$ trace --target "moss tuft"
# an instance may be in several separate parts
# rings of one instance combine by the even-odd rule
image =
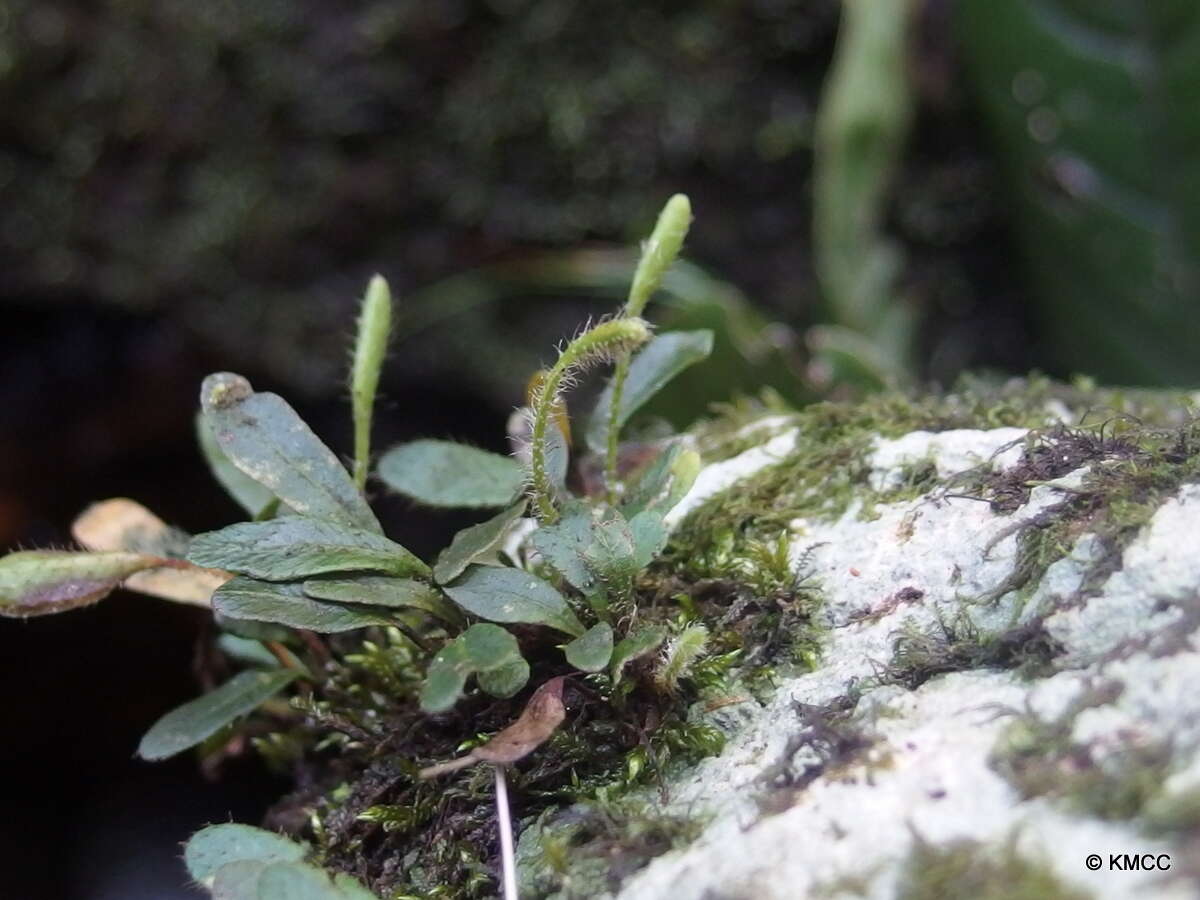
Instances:
[[[975,900],[1087,900],[1092,896],[1088,891],[1065,884],[1046,863],[1023,856],[1017,851],[1015,837],[996,847],[990,848],[972,840],[960,840],[936,846],[925,841],[918,836],[901,876],[896,900],[946,900],[950,898],[971,898]]]
[[[1028,677],[1039,677],[1050,673],[1052,660],[1063,649],[1046,631],[1040,619],[991,635],[982,633],[965,612],[959,612],[952,620],[940,618],[925,630],[907,621],[893,639],[893,658],[881,671],[879,678],[883,684],[899,684],[913,690],[937,675],[951,672],[990,668],[1013,669]]]
[[[1083,710],[1111,702],[1121,690],[1119,683],[1113,682],[1092,688],[1077,699],[1055,720],[1043,720],[1029,713],[1020,716],[1003,731],[988,762],[1024,798],[1051,797],[1073,812],[1105,820],[1123,821],[1144,818],[1146,824],[1156,821],[1162,830],[1169,830],[1174,813],[1186,809],[1187,803],[1174,807],[1162,794],[1163,783],[1172,768],[1171,746],[1161,743],[1129,743],[1117,749],[1107,748],[1102,750],[1072,738],[1075,719]]]

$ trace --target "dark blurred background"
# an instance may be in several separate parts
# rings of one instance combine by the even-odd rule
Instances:
[[[61,2],[6,0],[0,18],[0,548],[66,546],[72,519],[90,500],[129,495],[190,532],[222,526],[239,513],[210,483],[191,436],[198,383],[207,372],[228,368],[287,396],[336,450],[350,446],[343,374],[356,303],[371,272],[385,273],[401,301],[401,324],[378,417],[377,446],[413,436],[448,435],[501,450],[504,422],[532,371],[585,315],[612,307],[633,265],[630,250],[671,192],[688,192],[697,215],[663,321],[716,326],[722,351],[666,414],[681,425],[713,402],[769,385],[794,404],[863,386],[814,364],[813,325],[853,326],[816,277],[812,176],[834,170],[814,141],[842,11],[836,0],[606,4],[548,0]],[[900,375],[910,383],[948,384],[963,370],[1082,372],[1129,383],[1196,383],[1196,262],[1200,245],[1200,22],[1193,0],[1119,4],[913,0],[901,47],[909,122],[863,245],[885,240],[901,261],[890,290],[917,323]],[[210,784],[188,757],[154,767],[131,758],[141,732],[161,713],[196,693],[193,660],[206,632],[203,612],[120,593],[83,613],[2,624],[0,664],[7,702],[0,770],[6,800],[0,842],[6,896],[77,899],[186,897],[178,843],[205,821],[254,821],[284,788],[251,759],[231,760]],[[428,557],[463,521],[381,499],[388,532]],[[879,140],[867,124],[841,142],[850,152]]]

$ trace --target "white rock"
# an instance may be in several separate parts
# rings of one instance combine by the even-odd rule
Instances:
[[[918,835],[934,847],[964,837],[995,847],[1012,838],[1020,855],[1050,867],[1065,884],[1089,891],[1097,898],[1183,898],[1196,896],[1196,883],[1155,872],[1108,872],[1108,854],[1172,854],[1182,868],[1180,849],[1145,836],[1132,821],[1100,821],[1051,798],[1024,800],[988,761],[1002,735],[1018,715],[1065,723],[1073,741],[1087,746],[1096,760],[1116,760],[1129,746],[1170,746],[1175,791],[1200,783],[1200,660],[1196,635],[1170,631],[1200,625],[1200,486],[1187,487],[1162,507],[1124,554],[1122,566],[1094,597],[1063,607],[1103,548],[1088,534],[1022,598],[1015,590],[986,606],[968,602],[1002,584],[1016,563],[1017,537],[1010,527],[1060,502],[1083,474],[1034,489],[1024,508],[1003,517],[983,502],[932,496],[880,507],[874,520],[860,520],[852,509],[835,522],[807,519],[793,523],[793,559],[806,555],[822,588],[829,632],[817,670],[785,680],[765,707],[746,705],[744,724],[721,753],[672,778],[665,812],[712,819],[689,847],[660,856],[621,885],[619,900],[701,900],[705,898],[801,899],[847,875],[860,879],[869,898],[892,898]],[[896,633],[904,627],[930,628],[966,613],[983,634],[997,633],[1050,611],[1045,628],[1065,648],[1054,676],[1026,682],[1012,672],[986,670],[943,674],[910,691],[897,685],[871,686],[871,680],[891,658]],[[853,723],[875,738],[872,747],[796,792],[785,810],[768,816],[757,802],[771,791],[769,776],[803,728],[795,703],[823,706],[857,686],[867,685],[854,710]],[[893,485],[898,466],[930,458],[942,477],[991,461],[998,468],[1014,464],[1021,448],[996,452],[1025,434],[1017,428],[978,432],[918,433],[878,443],[872,457],[874,488]],[[794,431],[774,436],[762,446],[705,469],[671,520],[787,455],[799,436]],[[1107,862],[1094,873],[1083,862],[1093,852]],[[1110,682],[1117,688],[1103,695],[1096,688]],[[982,549],[1007,532],[986,555]],[[1082,697],[1095,704],[1079,712]]]

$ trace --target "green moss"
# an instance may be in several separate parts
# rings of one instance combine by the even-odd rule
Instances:
[[[616,891],[624,881],[659,855],[687,845],[699,835],[708,822],[701,816],[682,817],[662,813],[653,797],[644,793],[614,799],[600,791],[594,799],[571,807],[555,815],[542,815],[522,841],[519,863],[522,881],[522,896],[533,898],[548,897],[593,897]]]
[[[918,837],[902,873],[896,896],[898,900],[946,900],[950,898],[971,898],[975,900],[1085,900],[1092,896],[1089,892],[1064,883],[1046,863],[1023,856],[1017,851],[1015,837],[996,847],[987,847],[975,841],[963,840],[935,846]]]
[[[1045,676],[1051,669],[1051,661],[1062,649],[1046,631],[1041,621],[1037,620],[994,634],[982,633],[966,612],[961,612],[952,619],[939,618],[929,627],[921,628],[910,622],[905,623],[893,640],[893,657],[881,673],[880,682],[887,684],[900,684],[913,690],[938,674],[987,668],[1014,669],[1028,677]]]
[[[777,464],[769,466],[740,484],[738,491],[716,497],[691,514],[676,538],[678,546],[700,551],[729,533],[760,538],[774,533],[799,517],[832,519],[842,515],[857,500],[867,515],[878,502],[894,502],[922,495],[936,486],[936,471],[924,460],[906,467],[901,484],[885,491],[874,491],[868,484],[869,460],[876,438],[895,438],[918,430],[939,431],[964,428],[1046,427],[1053,418],[1046,405],[1053,392],[1048,380],[1014,381],[1002,387],[987,387],[977,382],[956,393],[918,397],[897,393],[879,393],[856,403],[816,403],[793,414],[771,430],[797,429],[800,435],[795,450]],[[694,429],[701,450],[720,458],[762,443],[763,432],[748,432],[736,442],[728,439],[747,428],[742,407],[728,407],[715,419]],[[726,443],[719,443],[715,436],[726,436]]]
[[[1161,797],[1162,785],[1171,769],[1172,752],[1168,745],[1130,743],[1118,749],[1106,748],[1101,757],[1091,745],[1073,740],[1074,721],[1083,710],[1112,702],[1120,691],[1120,684],[1113,682],[1086,691],[1055,720],[1043,720],[1029,713],[1019,716],[1002,733],[988,760],[993,769],[1013,786],[1022,798],[1051,797],[1073,812],[1105,820],[1133,820],[1146,815],[1148,810],[1159,809],[1162,823],[1170,820],[1169,807]]]
[[[1194,836],[1200,833],[1200,787],[1193,787],[1177,793],[1168,793],[1161,791],[1152,797],[1143,807],[1143,828],[1149,834],[1156,837],[1173,836]]]
[[[1086,466],[1087,471],[1078,487],[1064,489],[1065,499],[1031,517],[1017,521],[993,540],[993,544],[1014,532],[1018,539],[1018,560],[1009,576],[977,600],[989,603],[1011,591],[1028,589],[1036,585],[1049,566],[1066,556],[1082,534],[1095,534],[1101,549],[1087,569],[1074,601],[1097,591],[1112,573],[1120,568],[1123,552],[1166,500],[1175,495],[1184,484],[1200,482],[1200,421],[1189,417],[1167,428],[1121,418],[1086,427],[1068,428],[1060,425],[1030,433],[1020,463],[1001,473],[970,473],[955,488],[990,502],[997,513],[1012,512],[1027,502],[1031,488]]]

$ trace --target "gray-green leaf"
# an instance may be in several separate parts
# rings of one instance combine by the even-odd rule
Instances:
[[[431,506],[460,507],[498,507],[511,503],[521,489],[523,478],[518,463],[511,458],[454,442],[424,439],[399,445],[386,452],[380,460],[377,474],[390,489]]]
[[[305,581],[303,585],[303,594],[314,599],[379,607],[418,609],[429,613],[450,624],[459,625],[464,621],[461,613],[447,601],[435,587],[417,580],[384,576],[361,576],[353,579],[316,579]]]
[[[574,587],[586,593],[592,590],[594,583],[594,574],[586,564],[585,553],[592,540],[593,521],[590,507],[582,503],[573,503],[565,508],[561,519],[553,525],[545,525],[537,529],[528,539],[530,545],[542,558],[545,562]]]
[[[237,503],[253,518],[259,518],[277,499],[271,491],[244,473],[233,464],[221,449],[208,421],[202,412],[197,414],[195,422],[198,444],[214,478]]]
[[[286,516],[266,521],[241,523],[194,537],[188,549],[188,560],[198,565],[223,569],[265,580],[286,581],[332,572],[375,571],[400,576],[429,574],[429,568],[408,550],[377,533],[302,516]]]
[[[503,699],[510,698],[519,692],[528,681],[530,674],[530,668],[528,662],[523,658],[518,658],[505,665],[490,670],[478,672],[477,677],[478,684],[483,691],[491,696]]]
[[[476,672],[481,689],[494,696],[510,697],[522,688],[528,679],[530,667],[522,657],[515,637],[500,626],[488,623],[477,623],[442,648],[430,663],[421,697],[421,707],[428,712],[438,712],[451,708],[461,694],[467,678]]]
[[[545,581],[521,570],[513,568],[471,565],[459,579],[444,588],[453,601],[468,612],[481,618],[497,622],[540,624],[550,626],[573,636],[582,635],[584,628],[561,594]]]
[[[297,513],[375,532],[381,531],[379,523],[349,474],[329,448],[322,443],[288,403],[275,394],[254,392],[246,378],[230,373],[217,373],[206,377],[201,390],[202,411],[221,451],[235,467],[269,490]]]
[[[246,900],[367,900],[376,898],[350,876],[338,875],[331,879],[330,875],[315,866],[296,862],[277,862],[264,867],[257,880],[257,891],[254,897]]]
[[[214,612],[235,619],[272,623],[324,633],[333,633],[371,626],[390,624],[387,617],[367,607],[348,607],[334,603],[318,601],[305,596],[302,585],[269,583],[237,576],[215,592],[212,599]]]
[[[661,513],[656,508],[638,513],[629,523],[629,528],[632,535],[634,550],[634,562],[637,569],[645,568],[665,547],[669,534]]]
[[[629,418],[673,378],[690,366],[704,359],[713,351],[713,332],[708,329],[688,332],[669,332],[655,336],[631,361],[616,422],[617,429],[623,426]],[[601,453],[606,449],[612,395],[612,382],[603,391],[590,418],[586,436],[587,443],[592,452]]]
[[[220,634],[217,640],[217,647],[226,655],[233,659],[250,665],[274,669],[280,667],[280,662],[264,645],[261,641],[247,638],[230,633]]]
[[[638,570],[636,561],[634,539],[629,526],[619,512],[610,508],[605,508],[593,518],[591,538],[584,550],[584,562],[606,589],[625,590]]]
[[[600,671],[608,665],[613,652],[613,630],[609,624],[602,622],[591,628],[581,636],[565,646],[564,651],[567,661],[573,666],[581,671],[592,672]]]
[[[208,826],[193,834],[184,848],[184,861],[190,875],[197,883],[210,885],[218,869],[231,863],[243,861],[273,862],[302,860],[305,854],[304,846],[273,832],[242,824],[229,823]]]
[[[610,669],[614,684],[620,681],[625,666],[631,661],[647,654],[659,647],[666,638],[666,629],[652,625],[643,627],[631,633],[617,644],[612,653]]]
[[[528,501],[522,501],[485,522],[461,530],[454,537],[451,543],[439,556],[433,569],[434,576],[439,583],[449,582],[462,573],[468,565],[490,554],[500,545],[509,526],[523,515]]]
[[[147,760],[165,759],[202,742],[236,719],[250,712],[296,678],[300,673],[292,668],[270,671],[248,671],[240,673],[217,689],[168,713],[157,721],[143,737],[137,753]]]
[[[22,551],[0,558],[0,616],[27,617],[61,612],[95,603],[104,598],[126,578],[135,573],[164,564],[167,560],[149,555],[116,551],[110,552],[80,553],[57,551]]]

